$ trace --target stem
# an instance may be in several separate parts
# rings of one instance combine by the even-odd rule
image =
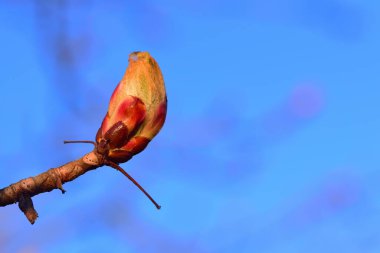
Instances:
[[[51,169],[36,176],[27,178],[2,189],[0,189],[0,207],[18,202],[20,208],[24,213],[32,225],[39,216],[33,206],[32,197],[41,193],[49,192],[55,189],[60,189],[64,194],[64,189],[62,188],[62,184],[73,180],[85,173],[91,170],[93,170],[103,165],[102,164],[95,162],[88,163],[89,158],[97,156],[94,152],[90,152],[80,159],[67,163],[59,167]]]
[[[86,143],[93,144],[95,147],[96,145],[97,144],[93,141],[83,140],[79,140],[77,141],[64,141],[64,144],[80,143]]]
[[[122,168],[117,164],[113,162],[109,161],[105,161],[105,165],[107,165],[119,171],[132,181],[151,201],[156,207],[158,209],[162,208],[161,207],[150,195],[150,194],[146,192],[144,188],[131,176]]]

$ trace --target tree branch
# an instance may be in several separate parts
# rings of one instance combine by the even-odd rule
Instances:
[[[81,158],[56,168],[53,168],[34,177],[29,177],[2,189],[0,189],[0,206],[5,206],[19,202],[19,207],[32,225],[37,218],[39,216],[33,206],[32,197],[41,193],[49,192],[55,189],[60,189],[64,194],[65,192],[62,186],[65,183],[71,181],[89,171],[105,165],[100,155],[94,150]]]

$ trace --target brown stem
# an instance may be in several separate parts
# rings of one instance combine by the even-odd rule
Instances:
[[[64,144],[68,144],[79,143],[86,143],[93,144],[94,146],[98,145],[93,141],[83,140],[78,140],[76,141],[64,141]]]
[[[146,192],[144,188],[131,176],[122,168],[117,164],[113,162],[109,161],[105,161],[105,165],[107,165],[119,171],[129,179],[145,194],[151,201],[156,207],[158,209],[162,208],[161,207],[150,195],[148,192]]]
[[[0,189],[0,206],[4,206],[18,202],[21,209],[32,224],[34,223],[38,216],[37,212],[34,208],[33,203],[31,198],[34,196],[44,192],[49,192],[55,189],[60,189],[64,194],[64,189],[62,188],[62,184],[71,181],[89,171],[97,168],[103,165],[101,160],[93,151],[79,159],[68,163],[62,166],[55,168],[49,170],[34,177],[29,177],[2,189]]]
[[[60,189],[64,194],[65,192],[62,186],[65,183],[73,180],[87,172],[95,169],[104,165],[107,165],[118,170],[132,181],[153,203],[157,209],[161,208],[149,194],[125,171],[117,164],[111,161],[104,160],[104,157],[95,150],[76,160],[59,167],[51,169],[36,176],[27,178],[2,189],[0,189],[0,207],[10,205],[18,202],[21,210],[33,225],[38,216],[32,201],[32,197],[41,193],[49,192],[55,189]],[[69,143],[77,143],[77,141],[74,142],[66,142]],[[78,141],[81,143],[86,141]],[[89,140],[88,143],[92,143]]]

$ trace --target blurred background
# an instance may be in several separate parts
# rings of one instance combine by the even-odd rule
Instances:
[[[310,252],[380,252],[380,145],[380,48],[380,3],[376,1],[342,0],[225,0],[149,1],[49,0],[20,1],[1,0],[0,5],[0,133],[0,188],[26,177],[32,176],[80,157],[92,149],[91,145],[63,145],[63,140],[93,139],[107,110],[110,96],[127,67],[129,53],[136,51],[149,51],[160,64],[165,79],[169,103],[166,125],[146,150],[122,166],[163,206],[160,211],[124,176],[111,168],[103,167],[64,185],[67,192],[64,196],[58,190],[36,196],[33,202],[40,217],[32,227],[15,204],[0,209],[0,253],[130,252],[265,253]]]

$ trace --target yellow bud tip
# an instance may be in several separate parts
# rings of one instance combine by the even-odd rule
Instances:
[[[129,56],[129,61],[133,61],[135,62],[139,60],[147,60],[151,58],[150,54],[148,53],[150,52],[144,52],[136,51],[132,53]]]

